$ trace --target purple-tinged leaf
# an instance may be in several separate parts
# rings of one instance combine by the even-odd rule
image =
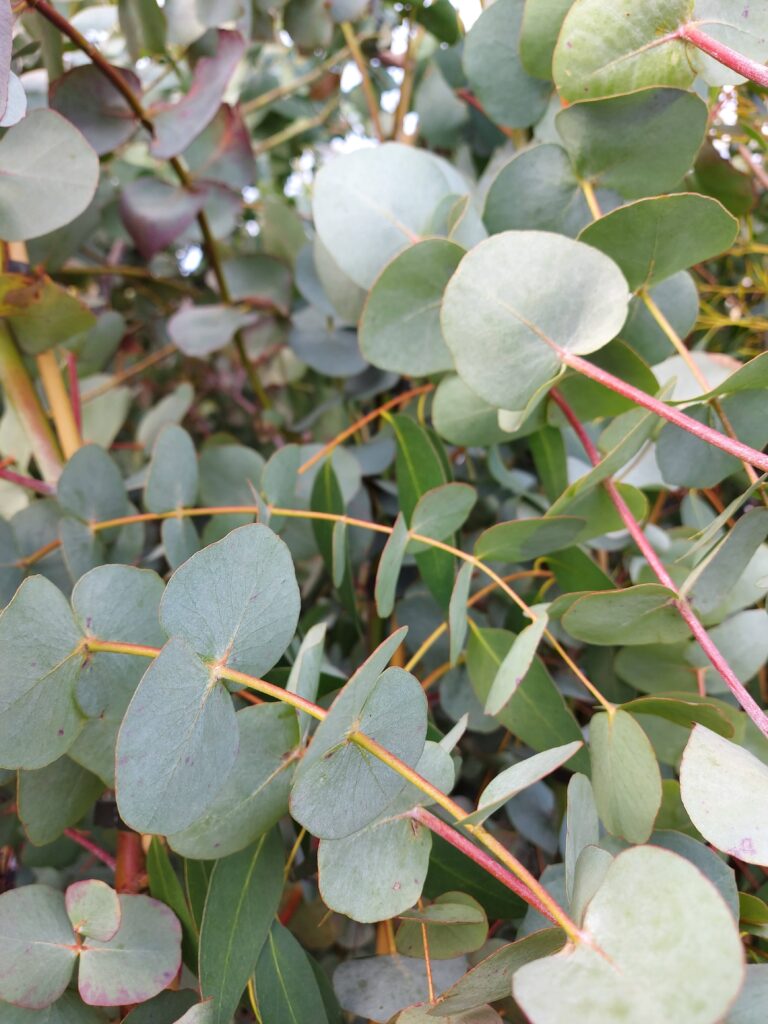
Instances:
[[[256,176],[252,146],[247,127],[238,108],[224,104],[204,131],[199,134],[184,153],[184,158],[195,179],[217,182],[238,190],[253,184]]]
[[[157,105],[151,111],[155,127],[155,136],[150,147],[152,154],[160,158],[169,158],[179,154],[210,124],[218,110],[227,85],[245,50],[244,40],[238,32],[229,30],[219,30],[217,51],[214,57],[202,57],[195,66],[192,83],[188,93],[178,103]]]
[[[124,143],[133,135],[138,123],[136,116],[122,95],[105,75],[91,63],[73,69],[51,84],[49,96],[51,106],[69,120],[82,132],[97,154],[103,155],[111,152]],[[127,69],[114,68],[136,94],[141,94],[141,84],[136,75]]]
[[[143,895],[119,896],[122,916],[120,927],[111,939],[104,942],[91,938],[81,951],[78,984],[80,996],[88,1005],[115,1006],[147,1001],[167,987],[175,977],[181,965],[181,930],[178,920],[171,910],[160,902]]]
[[[156,178],[142,177],[124,186],[120,200],[121,214],[126,227],[143,258],[149,259],[167,246],[188,228],[204,205],[207,197],[207,191],[203,188],[192,190],[172,186]]]

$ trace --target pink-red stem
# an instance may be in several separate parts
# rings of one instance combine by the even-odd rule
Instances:
[[[662,418],[704,441],[760,469],[764,472],[768,472],[768,456],[735,439],[729,437],[695,420],[676,408],[670,406],[582,358],[563,349],[557,348],[558,353],[565,364],[574,370],[656,414]]]
[[[744,77],[764,87],[768,87],[768,67],[750,59],[739,52],[716,40],[699,29],[695,23],[688,23],[680,27],[677,35],[725,66],[735,71]]]
[[[514,892],[524,901],[553,923],[557,924],[551,913],[537,897],[517,878],[488,854],[473,843],[466,837],[429,811],[422,807],[416,807],[410,813],[410,817],[443,839],[476,863],[505,886]]]
[[[113,871],[116,869],[116,860],[108,853],[82,833],[74,828],[65,828],[64,835],[89,852]]]
[[[0,469],[0,479],[3,479],[45,496],[54,494],[56,489],[53,484],[16,472],[3,466]]]
[[[768,738],[768,717],[745,688],[713,641],[685,598],[678,596],[674,604],[712,665],[722,678],[744,710],[764,735]],[[661,584],[677,594],[677,588],[663,563],[651,545],[613,481],[609,479],[603,481],[603,485],[632,538]],[[600,464],[600,455],[577,416],[556,388],[549,392],[553,400],[563,412],[580,441],[593,465]]]

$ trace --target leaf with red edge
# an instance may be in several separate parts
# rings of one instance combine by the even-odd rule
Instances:
[[[92,63],[71,69],[50,85],[50,105],[75,125],[82,133],[99,156],[111,152],[130,139],[137,127],[138,119],[126,100],[111,81]],[[126,69],[114,68],[135,94],[141,95],[141,83],[134,73]]]
[[[142,177],[127,184],[121,191],[120,208],[123,221],[143,258],[149,259],[170,244],[192,223],[207,199],[207,190],[201,188],[193,190],[175,187],[156,178]]]
[[[245,42],[237,31],[219,29],[218,34],[218,44],[215,57],[201,57],[195,65],[192,84],[188,93],[178,103],[157,105],[151,112],[155,127],[155,135],[150,146],[153,155],[160,158],[169,158],[179,154],[210,124],[218,110],[227,85],[245,50]]]
[[[184,158],[193,176],[198,180],[214,181],[238,190],[253,184],[256,174],[251,139],[246,125],[238,108],[223,104],[210,124],[195,139],[184,153]]]

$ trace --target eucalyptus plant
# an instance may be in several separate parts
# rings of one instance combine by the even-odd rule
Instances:
[[[0,0],[0,1021],[4,1024],[336,1024],[341,1021],[569,1024],[759,1024],[768,1013],[768,513],[766,420],[768,303],[768,4],[754,0],[495,0],[471,17],[448,1],[129,0],[107,3]]]

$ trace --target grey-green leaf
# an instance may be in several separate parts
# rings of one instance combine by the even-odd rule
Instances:
[[[611,833],[635,843],[645,843],[651,834],[661,804],[662,790],[660,770],[651,744],[641,727],[631,715],[619,710],[611,714],[599,713],[592,718],[590,725],[590,746],[592,761],[592,782],[597,810],[604,825]]]
[[[64,993],[72,974],[76,958],[74,932],[66,913],[63,894],[48,886],[35,884],[8,891],[0,896],[0,998],[29,1009],[43,1009],[55,1001]]]

